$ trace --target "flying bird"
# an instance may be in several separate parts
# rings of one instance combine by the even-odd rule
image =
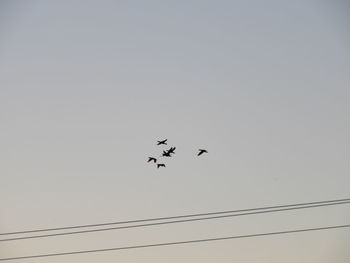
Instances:
[[[168,150],[167,151],[163,151],[162,156],[165,157],[171,157],[171,154],[175,154],[175,152],[174,152],[176,148],[177,147],[172,147]]]
[[[164,167],[166,167],[165,164],[157,164],[157,168]]]
[[[167,143],[167,139],[166,139],[162,141],[157,141],[157,145],[163,145],[161,144],[167,145],[166,141]]]
[[[175,151],[176,147],[171,147],[167,152],[170,154],[175,154]]]
[[[199,149],[199,151],[198,156],[202,155],[204,153],[208,153],[207,150],[203,149]]]
[[[157,161],[157,159],[153,157],[149,157],[148,160],[148,162],[154,161],[152,162],[156,163]]]
[[[165,157],[171,157],[171,153],[170,155],[169,151],[163,151],[162,156]]]

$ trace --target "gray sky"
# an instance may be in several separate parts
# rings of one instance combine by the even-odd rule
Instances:
[[[340,1],[84,1],[15,1],[0,1],[0,156],[2,161],[0,167],[0,232],[102,222],[323,200],[349,197],[350,173],[350,108],[349,104],[350,58],[349,6]],[[350,256],[348,249],[350,230],[343,229],[281,236],[171,247],[30,260],[25,262],[146,262],[269,262],[348,263]],[[336,207],[169,226],[156,227],[35,240],[0,243],[0,256],[5,257],[215,237],[342,224],[349,224],[350,212],[348,205]],[[160,149],[155,145],[156,140],[168,138],[170,146],[177,146],[175,158],[166,161],[167,168],[158,170],[146,162],[148,156],[159,155]],[[197,148],[208,148],[209,155],[196,158]]]

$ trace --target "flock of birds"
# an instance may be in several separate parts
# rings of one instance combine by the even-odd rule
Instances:
[[[176,153],[175,152],[176,147],[169,147],[171,148],[167,150],[163,150],[163,151],[160,157],[172,157],[172,155]],[[148,157],[148,161],[146,162],[152,162],[156,164],[158,169],[162,167],[166,167],[164,163],[156,163],[158,162],[157,158],[153,157]],[[167,139],[164,140],[158,141],[157,140],[157,145],[167,145]],[[204,153],[208,153],[208,151],[204,149],[200,149],[197,151],[199,151],[197,155],[198,156],[202,155]]]

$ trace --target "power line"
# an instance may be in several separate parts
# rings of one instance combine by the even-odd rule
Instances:
[[[124,250],[144,248],[156,247],[176,245],[185,244],[207,242],[223,240],[237,239],[257,237],[275,235],[280,235],[285,234],[305,232],[325,230],[334,229],[345,228],[350,227],[350,225],[338,225],[336,226],[331,226],[315,228],[302,229],[283,231],[252,234],[244,235],[233,236],[212,238],[204,239],[193,240],[179,241],[164,243],[160,243],[140,245],[121,247],[100,249],[79,251],[65,252],[60,253],[44,254],[27,256],[4,258],[0,258],[0,261],[4,261],[25,259],[38,258],[59,256],[92,253],[112,251],[120,250]]]
[[[178,223],[191,222],[198,221],[215,219],[233,217],[239,216],[250,215],[269,213],[294,210],[305,209],[319,207],[337,205],[350,203],[350,201],[343,202],[337,202],[321,204],[304,206],[284,208],[278,209],[272,209],[261,211],[249,212],[241,213],[230,215],[222,215],[209,217],[195,218],[178,220],[152,223],[141,224],[128,226],[124,226],[107,228],[87,230],[76,231],[59,233],[40,235],[13,238],[1,239],[0,242],[20,240],[28,239],[41,238],[60,236],[78,234],[106,231],[124,229],[142,227],[147,227],[151,226],[164,225]]]
[[[52,228],[47,228],[31,230],[17,231],[4,233],[0,233],[0,235],[6,235],[25,234],[39,232],[54,231],[72,229],[81,228],[98,227],[102,226],[122,224],[137,223],[145,222],[162,220],[175,219],[190,217],[204,216],[222,214],[253,211],[280,208],[299,206],[319,204],[328,203],[341,202],[346,201],[350,201],[350,198],[345,198],[343,199],[338,199],[321,201],[301,203],[289,204],[285,205],[269,206],[253,208],[234,210],[219,211],[215,212],[201,213],[182,215],[171,216],[142,219],[124,221],[110,222],[94,224],[87,224],[71,226],[60,227]]]

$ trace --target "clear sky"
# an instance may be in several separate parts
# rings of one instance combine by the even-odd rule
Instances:
[[[349,6],[343,1],[283,0],[253,1],[81,1],[76,0],[34,1],[2,0],[0,8],[0,232],[183,214],[343,198],[350,197],[350,88],[350,35]],[[280,236],[169,247],[30,260],[23,262],[153,262],[220,262],[349,263],[350,230],[342,229]],[[350,205],[329,208],[193,223],[35,240],[0,243],[0,256],[7,257],[205,238],[344,224],[350,223]],[[166,138],[171,146],[177,146],[175,157],[166,161],[167,168],[157,170],[153,165],[146,163],[148,156],[160,154],[155,141]],[[210,153],[197,158],[197,148],[206,148]]]

